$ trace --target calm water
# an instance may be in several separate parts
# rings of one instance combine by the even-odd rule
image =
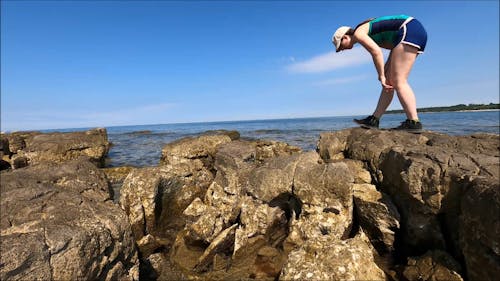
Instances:
[[[315,150],[320,132],[333,131],[355,126],[351,119],[364,116],[352,116],[348,117],[331,117],[269,120],[199,123],[129,126],[107,127],[109,141],[113,143],[109,153],[108,166],[120,166],[124,165],[139,166],[153,166],[158,164],[161,154],[161,150],[164,145],[177,139],[189,136],[194,136],[209,130],[235,130],[239,132],[242,138],[269,139],[283,141],[300,147],[304,150]],[[480,111],[478,112],[454,112],[432,113],[420,113],[420,117],[425,129],[455,135],[465,135],[482,132],[500,134],[500,111]],[[381,120],[381,127],[388,128],[397,126],[406,117],[402,114],[386,114]]]

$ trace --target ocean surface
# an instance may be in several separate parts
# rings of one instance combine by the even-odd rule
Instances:
[[[351,119],[366,116],[343,116],[339,117],[305,118],[245,121],[194,123],[126,126],[107,127],[108,139],[113,144],[108,155],[107,166],[111,167],[127,165],[139,167],[148,166],[154,166],[158,164],[161,156],[161,149],[165,144],[184,137],[195,136],[210,130],[235,130],[239,132],[242,138],[261,139],[269,139],[281,141],[300,147],[304,150],[315,150],[320,132],[335,131],[356,126]],[[468,135],[476,133],[500,133],[500,111],[471,111],[463,112],[418,113],[425,130],[435,131],[452,135]],[[380,123],[381,128],[389,128],[398,126],[406,118],[404,114],[385,114]]]

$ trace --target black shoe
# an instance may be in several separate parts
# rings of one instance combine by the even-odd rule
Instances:
[[[392,128],[392,130],[400,130],[415,133],[421,133],[422,131],[422,123],[419,121],[417,121],[408,119],[403,122],[401,122],[401,125],[395,128]]]
[[[363,119],[354,119],[353,121],[361,126],[361,127],[371,129],[369,128],[374,128],[378,129],[379,127],[379,119],[376,117],[372,115],[369,116]]]

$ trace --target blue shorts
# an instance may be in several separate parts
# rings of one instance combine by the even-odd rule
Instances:
[[[423,53],[427,42],[427,33],[422,24],[416,19],[412,19],[401,27],[398,32],[397,41],[396,39],[397,44],[400,43],[407,44],[418,48],[419,49],[418,53]]]

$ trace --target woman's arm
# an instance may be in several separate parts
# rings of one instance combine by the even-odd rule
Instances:
[[[354,34],[355,40],[361,44],[371,55],[376,69],[378,74],[378,78],[384,88],[388,88],[389,89],[393,87],[386,82],[384,66],[384,60],[382,51],[380,47],[368,36],[367,24],[362,26],[356,30]]]

